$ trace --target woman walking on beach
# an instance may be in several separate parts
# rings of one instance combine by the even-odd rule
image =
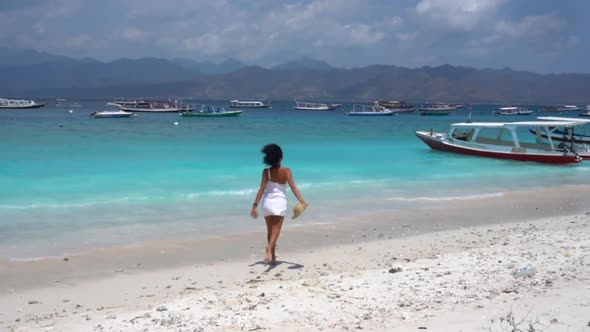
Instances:
[[[292,173],[289,168],[282,167],[283,153],[281,148],[275,144],[267,144],[261,151],[264,155],[263,162],[270,167],[263,169],[261,184],[252,207],[251,214],[253,218],[258,218],[258,206],[262,198],[262,209],[265,219],[267,227],[267,242],[266,253],[264,261],[268,263],[276,263],[276,256],[275,251],[276,245],[282,226],[284,218],[287,211],[286,184],[288,183],[295,196],[304,208],[307,205],[294,182]]]

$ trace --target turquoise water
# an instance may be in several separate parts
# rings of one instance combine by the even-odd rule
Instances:
[[[82,252],[87,249],[134,244],[146,240],[202,237],[256,228],[249,219],[249,210],[260,181],[262,167],[260,148],[270,142],[281,144],[285,154],[284,165],[293,169],[295,178],[303,194],[313,205],[297,223],[333,223],[375,210],[395,210],[453,199],[494,196],[510,190],[588,182],[589,162],[570,166],[553,166],[462,156],[432,151],[412,134],[414,130],[446,130],[449,123],[465,121],[468,111],[460,110],[447,117],[421,117],[414,115],[375,118],[349,117],[343,114],[352,107],[348,104],[336,111],[319,113],[294,111],[292,102],[275,102],[272,109],[247,110],[238,118],[182,118],[175,114],[142,114],[132,119],[96,119],[87,117],[91,112],[107,108],[104,101],[79,101],[85,107],[72,109],[51,106],[34,111],[1,111],[0,117],[0,257],[27,258]],[[496,106],[473,106],[472,118],[476,121],[499,120],[491,115]],[[290,206],[294,205],[294,197],[290,196]],[[225,102],[211,103],[227,106]],[[509,121],[522,119],[504,118]]]

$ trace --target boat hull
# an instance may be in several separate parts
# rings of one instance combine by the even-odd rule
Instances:
[[[45,106],[45,104],[33,104],[35,105],[17,106],[0,106],[0,109],[19,109],[17,110],[24,109],[37,109]]]
[[[100,112],[96,112],[92,113],[88,116],[98,118],[128,118],[134,115],[133,113],[121,111],[104,111]]]
[[[418,111],[418,114],[421,116],[447,116],[453,111]]]
[[[411,108],[389,108],[393,110],[394,110],[395,113],[400,114],[408,114],[415,113],[416,111],[415,109]]]
[[[581,162],[582,158],[576,155],[564,155],[560,153],[549,154],[531,153],[505,152],[483,150],[479,149],[456,145],[450,143],[443,140],[435,135],[431,135],[426,132],[420,132],[416,131],[415,135],[419,138],[432,149],[441,151],[467,155],[499,159],[522,161],[528,161],[551,164],[568,164]]]
[[[181,108],[175,108],[177,107],[171,108],[138,108],[120,107],[119,109],[126,112],[133,112],[154,113],[175,113],[191,111],[193,109]]]
[[[209,113],[203,112],[183,112],[182,111],[181,116],[186,117],[206,117],[210,118],[225,117],[234,117],[238,116],[243,112],[241,111],[230,111],[228,112]]]
[[[97,114],[93,117],[98,118],[128,118],[132,116],[133,115],[120,114],[112,115],[114,114],[107,115],[103,115]]]
[[[350,116],[391,116],[395,113],[392,111],[384,111],[382,112],[348,112],[347,115]]]
[[[312,107],[296,106],[292,107],[296,110],[309,111],[332,111],[340,107],[342,105],[340,104],[331,104],[333,105],[328,105],[324,107]]]
[[[230,108],[269,108],[270,106],[270,105],[254,106],[241,106],[235,105],[237,106],[231,106],[230,104]]]
[[[502,116],[528,116],[532,114],[534,112],[530,111],[528,112],[496,112],[495,115]]]

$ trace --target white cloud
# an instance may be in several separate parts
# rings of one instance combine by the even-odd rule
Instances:
[[[533,39],[537,40],[544,39],[549,36],[561,33],[567,25],[567,21],[561,17],[551,14],[535,16],[526,16],[520,21],[515,23],[503,21],[496,25],[496,31],[501,34],[511,37],[521,39]]]
[[[416,5],[415,10],[418,15],[439,25],[443,25],[450,29],[459,30],[468,30],[472,29],[485,20],[491,17],[506,0],[422,0]]]
[[[347,25],[343,26],[343,31],[345,31],[348,36],[346,36],[350,46],[367,46],[375,44],[380,42],[385,38],[385,34],[368,25],[364,24],[355,24],[353,25]]]
[[[185,57],[201,60],[221,61],[230,57],[249,63],[267,66],[306,56],[349,67],[374,63],[387,63],[411,65],[452,63],[479,66],[510,65],[513,61],[497,60],[509,57],[502,54],[507,48],[535,62],[538,55],[551,48],[553,53],[572,53],[571,49],[588,50],[590,44],[582,24],[572,19],[562,4],[541,0],[545,7],[553,6],[553,14],[537,15],[523,5],[515,5],[507,0],[415,0],[393,1],[371,0],[259,0],[255,1],[205,0],[105,0],[97,1],[63,0],[39,1],[36,6],[21,5],[6,12],[0,11],[0,43],[9,47],[34,47],[41,50],[75,56],[87,56],[107,60],[122,57]],[[534,6],[537,0],[517,0]]]

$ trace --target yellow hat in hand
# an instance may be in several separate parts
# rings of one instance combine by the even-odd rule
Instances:
[[[298,217],[298,216],[302,214],[309,204],[310,203],[301,204],[303,203],[298,203],[293,209],[293,215],[292,219],[294,219]]]

